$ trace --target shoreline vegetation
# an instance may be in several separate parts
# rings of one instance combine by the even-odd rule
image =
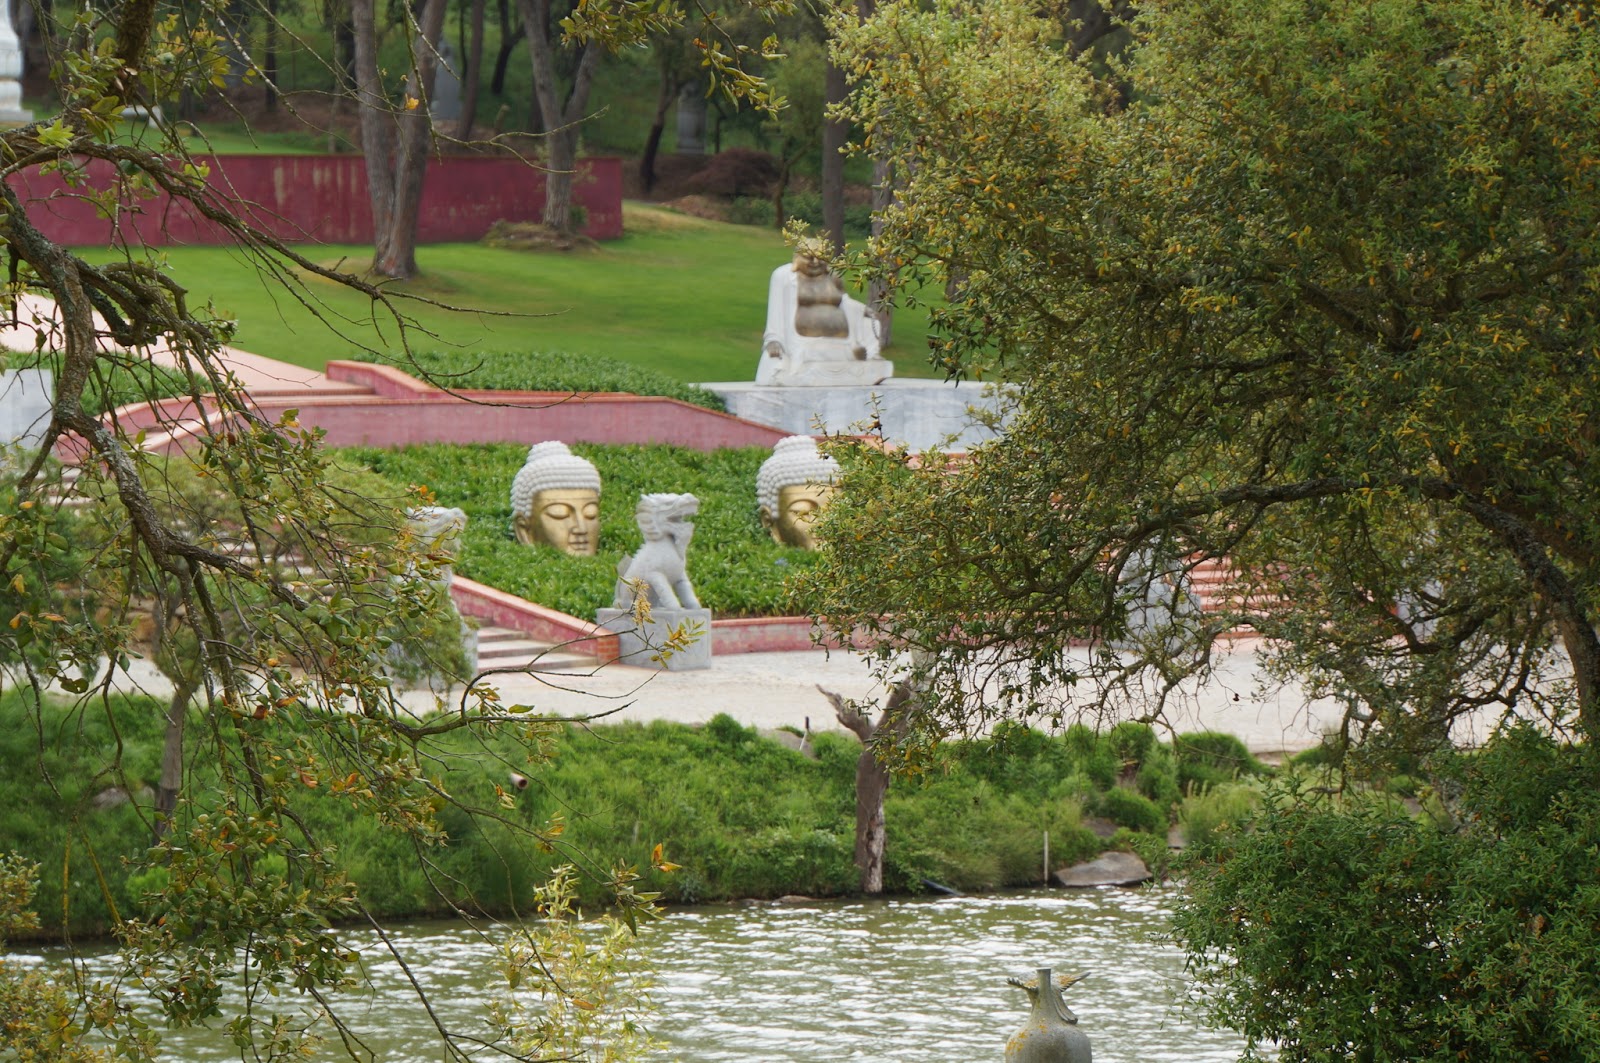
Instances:
[[[581,871],[580,902],[589,911],[604,906],[606,873],[619,863],[641,869],[639,885],[670,905],[856,895],[858,875],[853,863],[855,739],[840,731],[803,736],[752,730],[721,714],[702,726],[658,723],[580,727],[530,719],[547,759],[529,764],[510,734],[454,743],[425,769],[459,798],[498,811],[499,819],[472,819],[450,805],[438,812],[446,840],[424,851],[376,821],[354,815],[336,780],[309,778],[293,809],[317,845],[338,849],[362,900],[382,918],[429,918],[463,914],[499,915],[525,909],[552,867],[575,862]],[[1123,724],[1099,735],[1081,725],[1054,737],[1012,725],[985,739],[947,743],[913,775],[897,776],[888,794],[886,888],[892,896],[922,893],[932,881],[969,893],[1040,884],[1043,832],[1049,830],[1053,867],[1063,867],[1113,848],[1136,852],[1159,874],[1167,865],[1169,825],[1182,822],[1196,845],[1235,807],[1251,807],[1255,777],[1268,772],[1232,736],[1201,733],[1162,743],[1145,725]],[[120,696],[73,708],[48,703],[34,716],[22,691],[0,697],[0,762],[41,768],[0,778],[0,852],[14,851],[39,864],[39,929],[23,940],[40,943],[105,936],[119,918],[157,917],[147,898],[166,882],[167,870],[150,862],[154,833],[153,790],[161,762],[164,705],[152,699]],[[190,764],[181,819],[218,813],[206,762]],[[285,743],[303,739],[305,730],[289,714],[266,722]],[[284,869],[259,865],[250,872],[261,883],[281,877]],[[526,841],[528,827],[543,827],[544,846]],[[657,844],[678,870],[658,871]]]

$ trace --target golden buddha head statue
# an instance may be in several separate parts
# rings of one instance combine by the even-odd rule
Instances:
[[[814,521],[831,496],[840,470],[836,460],[819,452],[815,438],[808,436],[791,436],[779,441],[770,457],[762,464],[757,477],[757,498],[762,524],[778,544],[805,549],[815,549]]]
[[[511,492],[513,530],[518,541],[527,545],[543,543],[574,556],[593,556],[598,548],[600,479],[598,472],[591,462],[572,453],[564,442],[548,441],[534,445],[514,481]]]

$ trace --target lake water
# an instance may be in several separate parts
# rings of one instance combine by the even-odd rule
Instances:
[[[670,1045],[665,1057],[691,1063],[837,1063],[858,1060],[952,1063],[1002,1060],[1005,1041],[1028,1015],[1026,994],[1004,983],[1048,964],[1060,972],[1089,970],[1088,978],[1064,994],[1092,1043],[1096,1063],[1220,1063],[1237,1059],[1243,1045],[1236,1034],[1203,1028],[1177,1008],[1186,986],[1180,953],[1160,940],[1168,891],[1046,891],[926,900],[846,901],[809,904],[684,908],[643,929],[657,977],[655,1034]],[[481,1033],[484,995],[495,980],[492,946],[464,922],[404,924],[393,936],[444,1023]],[[374,990],[344,999],[343,1014],[382,1060],[406,1063],[442,1059],[436,1036],[398,964],[377,950],[371,933],[351,932],[348,938],[367,954]],[[165,1054],[172,1059],[208,1063],[240,1058],[219,1032],[168,1031]],[[109,970],[111,957],[90,957],[91,967]]]

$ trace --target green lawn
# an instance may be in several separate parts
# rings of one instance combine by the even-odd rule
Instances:
[[[704,221],[629,203],[626,212],[627,236],[585,253],[536,253],[490,249],[473,244],[431,245],[417,251],[424,277],[397,287],[477,310],[514,314],[508,317],[452,312],[416,303],[409,308],[419,325],[436,335],[413,334],[414,347],[600,354],[656,369],[685,382],[753,380],[764,322],[769,273],[789,256],[777,232]],[[220,311],[239,320],[237,347],[311,368],[351,355],[363,343],[384,352],[397,352],[400,344],[390,321],[380,316],[382,329],[373,327],[372,304],[364,297],[317,278],[309,289],[324,302],[323,317],[338,322],[337,334],[277,287],[266,284],[254,267],[231,248],[168,248],[173,275],[190,290],[192,302],[211,299]],[[933,376],[925,360],[926,311],[897,313],[894,345],[888,352],[900,376]],[[370,247],[317,246],[302,249],[309,258],[330,264],[342,258],[355,269],[369,261]]]

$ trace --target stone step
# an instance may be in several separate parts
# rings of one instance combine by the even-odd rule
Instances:
[[[550,643],[536,640],[519,631],[493,626],[483,626],[478,631],[478,666],[480,670],[494,668],[522,668],[539,672],[591,672],[600,663],[592,656],[556,647]]]

